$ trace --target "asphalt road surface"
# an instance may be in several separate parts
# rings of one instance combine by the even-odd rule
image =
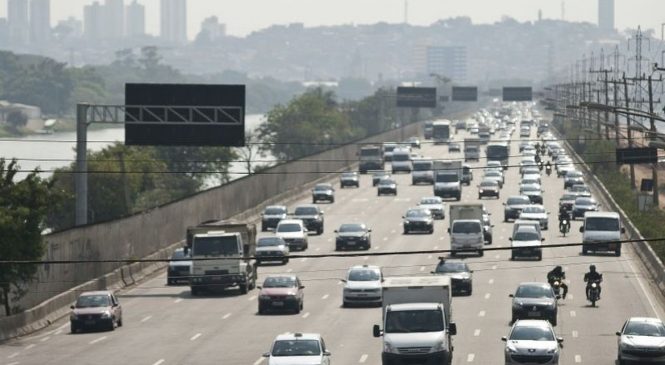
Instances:
[[[260,356],[266,352],[275,336],[286,331],[318,332],[322,334],[331,352],[333,364],[380,364],[381,340],[372,337],[372,325],[380,323],[381,308],[342,308],[342,286],[339,280],[350,266],[360,264],[382,265],[385,276],[406,275],[426,275],[436,266],[438,254],[343,258],[293,259],[286,266],[261,266],[261,277],[274,273],[295,273],[306,285],[304,309],[300,314],[257,315],[257,289],[240,296],[235,290],[223,295],[191,297],[187,286],[166,286],[165,272],[119,295],[124,311],[124,326],[113,331],[70,334],[68,317],[37,334],[0,345],[0,365],[46,364],[147,365],[192,364],[255,365],[268,362]],[[545,249],[542,261],[509,261],[509,251],[489,251],[481,258],[469,257],[468,262],[474,271],[472,296],[453,298],[453,314],[459,333],[454,339],[454,364],[503,364],[504,343],[499,339],[508,333],[511,308],[510,295],[521,281],[545,281],[546,272],[557,264],[564,266],[570,288],[569,296],[560,302],[556,333],[565,339],[561,364],[614,364],[616,357],[616,332],[628,316],[663,316],[662,300],[645,278],[646,274],[632,249],[625,246],[621,258],[610,255],[581,256],[579,247]],[[449,249],[448,219],[436,221],[434,234],[402,235],[402,214],[410,207],[415,206],[421,197],[432,195],[432,185],[411,186],[410,174],[399,174],[397,197],[387,196],[378,197],[369,175],[362,175],[360,189],[337,189],[335,204],[322,204],[325,214],[325,233],[320,236],[311,236],[307,253],[334,254],[334,229],[347,222],[363,222],[373,229],[371,252]],[[518,195],[519,169],[510,168],[499,200],[490,198],[482,200],[492,214],[494,229],[494,244],[486,247],[508,247],[512,224],[503,222],[503,202],[511,195]],[[545,243],[580,242],[579,221],[572,223],[571,235],[562,238],[557,229],[557,203],[563,189],[563,180],[543,174],[544,202],[551,215]],[[583,274],[593,262],[604,275],[603,294],[597,308],[589,307],[584,296]],[[449,155],[446,147],[424,143],[421,154],[435,158],[462,158],[462,153]],[[471,187],[464,187],[463,202],[477,203],[477,187],[481,171],[476,169]],[[516,131],[511,154],[518,154]],[[461,141],[466,135],[462,132],[454,137]],[[510,163],[515,166],[520,159],[512,157]],[[309,195],[300,202],[310,203]]]

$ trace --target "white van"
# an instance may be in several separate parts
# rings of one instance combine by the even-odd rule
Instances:
[[[586,212],[584,216],[584,222],[580,230],[583,234],[583,240],[582,253],[586,254],[590,251],[614,251],[616,257],[621,255],[621,234],[625,233],[625,228],[622,226],[619,214],[615,212]]]
[[[411,154],[410,150],[401,148],[393,150],[391,164],[392,172],[393,174],[399,171],[404,171],[411,174],[412,169]]]

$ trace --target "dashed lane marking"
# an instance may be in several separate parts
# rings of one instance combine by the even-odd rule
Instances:
[[[249,296],[248,301],[253,301],[257,298],[256,295],[254,295],[250,297]]]
[[[181,302],[183,299],[181,298],[177,298],[179,299],[174,300],[174,304],[175,302],[176,304]]]
[[[332,242],[332,238],[328,238],[327,241],[328,242]]]
[[[421,272],[425,271],[425,266],[421,266],[420,269]]]
[[[573,300],[574,299],[573,294],[567,294],[567,297],[571,300]]]
[[[307,312],[301,317],[305,319],[309,317],[311,315],[309,314],[311,313]]]
[[[373,248],[375,249],[373,250],[377,251],[381,248],[378,246],[377,246]]]
[[[28,350],[36,346],[35,344],[31,344],[27,346],[26,345],[25,350]]]
[[[140,320],[142,321],[139,321],[143,323],[151,319],[153,317],[150,315],[148,316],[147,316]]]
[[[166,361],[163,359],[161,359],[157,361],[152,365],[160,365],[164,363]]]
[[[254,365],[258,365],[262,363],[265,359],[266,358],[262,357],[260,358],[252,364]]]
[[[497,265],[493,265],[492,268],[492,270],[496,270],[497,269]]]
[[[440,237],[440,240],[443,241],[444,239],[444,237]]]
[[[306,262],[307,260],[307,258],[303,258],[302,257],[301,262]]]
[[[488,283],[490,284],[490,285],[494,283],[494,279],[489,279]]]
[[[479,317],[485,317],[486,313],[483,309],[482,312],[481,310],[478,314]]]
[[[294,269],[290,268],[285,271],[288,273],[289,273],[293,271],[293,270]]]
[[[570,312],[570,316],[572,317],[576,317],[576,312],[571,310]]]
[[[224,320],[229,318],[232,314],[233,313],[229,313],[225,314],[222,318]]]
[[[484,297],[486,300],[490,298],[491,297],[491,293],[486,293]]]
[[[578,331],[574,330],[572,332],[572,336],[573,338],[577,338],[579,336]]]
[[[431,259],[433,258],[433,255],[427,255],[429,256],[426,258]]]
[[[438,250],[439,246],[434,246],[433,248],[434,250]]]
[[[575,358],[575,363],[581,363],[582,361],[581,355],[575,355],[574,360]]]
[[[364,255],[363,260],[367,261],[369,258],[369,256],[365,256]]]
[[[396,233],[396,231],[394,228],[392,231],[391,229],[391,233],[394,233],[392,234]]]
[[[195,341],[196,340],[203,335],[200,333],[198,333],[196,334],[190,338],[191,341]]]
[[[17,365],[20,363],[18,362],[12,362],[8,364],[6,365]]]
[[[19,352],[16,352],[12,354],[7,357],[9,359],[11,359],[19,355]]]
[[[324,300],[328,298],[329,296],[329,294],[326,294],[322,296],[321,299]]]
[[[45,342],[49,340],[50,338],[50,336],[46,336],[48,337],[45,337],[40,340],[41,342]]]
[[[384,237],[383,240],[383,241],[387,241],[388,239],[388,237]]]
[[[361,363],[365,363],[367,360],[368,356],[367,354],[363,354],[360,358],[358,362]]]
[[[475,358],[475,354],[472,353],[467,355],[467,362],[473,362]]]
[[[316,252],[317,250],[317,252],[321,250],[320,246],[319,248],[318,246],[315,250]]]
[[[96,339],[89,342],[90,345],[95,344],[99,342],[103,341],[108,338],[107,337],[107,336],[103,336],[101,337]]]
[[[476,329],[474,332],[474,337],[479,337],[481,332],[481,330],[480,329]]]
[[[494,258],[499,259],[500,258],[500,254],[498,254],[494,256],[496,257]]]

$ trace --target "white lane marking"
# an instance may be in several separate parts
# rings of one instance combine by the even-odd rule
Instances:
[[[195,341],[197,339],[203,334],[200,333],[198,333],[196,334],[190,338],[191,341]]]
[[[421,272],[425,271],[425,266],[421,266],[420,269]]]
[[[431,259],[434,257],[432,255],[427,255],[429,256],[426,258]]]
[[[363,260],[367,261],[369,258],[369,256],[365,256],[364,255]]]
[[[475,358],[475,354],[471,353],[472,354],[468,354],[467,358],[467,362],[473,362]]]
[[[494,256],[496,257],[494,258],[499,259],[500,258],[500,254],[498,254]]]
[[[486,300],[490,298],[491,297],[491,293],[486,293],[484,297]]]
[[[366,202],[370,200],[367,198],[355,198],[351,200],[354,202]]]
[[[380,247],[379,246],[375,246],[374,249],[376,251],[378,251]]]
[[[35,344],[31,344],[27,346],[26,345],[25,350],[28,350],[36,346]]]
[[[360,358],[358,362],[361,363],[365,363],[368,357],[368,355],[367,354],[363,354]]]
[[[494,283],[494,279],[489,279],[489,282],[488,282],[490,285]]]
[[[574,296],[573,298],[573,294],[567,294],[567,297],[571,300],[573,300]]]
[[[329,294],[324,294],[326,295],[323,295],[321,299],[324,300],[328,298],[329,296]]]
[[[253,301],[257,298],[256,295],[254,295],[250,297],[249,296],[248,301]]]
[[[439,246],[434,246],[433,248],[434,250],[438,250]]]
[[[303,258],[302,257],[301,262],[303,262],[307,261],[307,258]]]
[[[392,229],[394,230],[391,230],[391,233],[396,233],[396,230]]]
[[[45,337],[40,340],[41,342],[45,342],[49,340],[50,338],[50,336],[46,336],[48,337]]]
[[[95,344],[104,340],[108,337],[107,336],[103,336],[101,337],[96,339],[89,342],[90,345]]]
[[[161,359],[157,361],[152,365],[160,365],[164,363],[166,361],[163,359]]]
[[[497,269],[497,265],[493,265],[492,268],[492,270],[496,270]]]
[[[576,317],[576,312],[572,310],[570,312],[570,316],[572,317]]]
[[[320,246],[319,248],[318,246],[315,250],[316,252],[317,250],[317,252],[321,250]]]
[[[440,237],[440,240],[444,240],[444,237]]]
[[[229,318],[232,314],[233,313],[229,313],[225,314],[222,318],[223,320],[224,318],[224,320]]]
[[[581,355],[575,355],[575,357],[574,358],[576,363],[581,363],[582,361]]]
[[[637,272],[634,266],[631,261],[627,261],[640,286],[652,309],[654,314],[657,316],[659,315],[657,308],[655,304],[642,281],[641,277]]]
[[[480,335],[481,331],[480,329],[476,329],[474,332],[474,337],[478,337]]]
[[[332,238],[328,238],[327,241],[328,242],[332,242]]]
[[[19,352],[16,352],[12,354],[7,357],[9,359],[11,359],[19,355]]]
[[[258,365],[262,363],[265,359],[266,358],[262,357],[260,358],[252,364],[254,365]]]
[[[388,237],[384,237],[383,240],[383,241],[387,241],[388,239]]]
[[[8,364],[6,365],[17,365],[20,363],[18,362],[12,362]]]
[[[290,268],[285,271],[288,273],[289,273],[293,271],[293,270],[294,269]]]
[[[66,323],[62,325],[55,330],[58,330],[59,331],[64,329],[69,326],[71,325],[68,323]]]
[[[481,310],[478,314],[479,317],[485,317],[486,313],[483,309],[482,312]]]
[[[182,302],[183,299],[181,298],[179,298],[175,300],[174,299],[174,303],[178,303]]]
[[[577,338],[579,336],[578,331],[573,330],[572,332],[572,336],[573,338]]]
[[[150,315],[148,316],[147,316],[140,320],[142,321],[139,322],[143,322],[142,323],[147,321],[151,319],[153,317]]]
[[[310,313],[308,312],[306,313],[301,317],[305,319],[309,317],[310,315]]]
[[[56,330],[58,331],[54,332],[54,335],[58,335],[62,333],[64,331],[60,330]]]

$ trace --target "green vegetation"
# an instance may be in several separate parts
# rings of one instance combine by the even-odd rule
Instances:
[[[21,261],[40,260],[44,252],[41,233],[44,226],[44,222],[47,211],[55,201],[57,194],[52,194],[50,184],[39,178],[36,171],[31,173],[24,179],[20,181],[15,181],[15,176],[20,169],[15,160],[8,163],[5,159],[0,159],[0,204],[3,208],[0,212],[0,259],[5,260],[14,260]],[[26,294],[24,286],[33,279],[37,271],[37,265],[0,264],[0,303],[4,308],[7,316],[15,312],[10,306],[10,295],[17,299]]]
[[[558,122],[557,128],[564,131],[564,134],[568,140],[577,142],[571,144],[576,151],[585,161],[594,173],[602,182],[614,199],[628,216],[645,238],[658,238],[665,237],[665,212],[657,207],[653,207],[645,211],[639,211],[637,204],[637,192],[630,188],[630,178],[620,171],[615,162],[608,160],[614,160],[616,147],[614,141],[600,140],[595,140],[585,143],[579,143],[578,138],[581,132],[579,128],[575,129],[568,125],[564,127]],[[650,241],[649,243],[660,258],[665,261],[665,244],[661,241]]]

